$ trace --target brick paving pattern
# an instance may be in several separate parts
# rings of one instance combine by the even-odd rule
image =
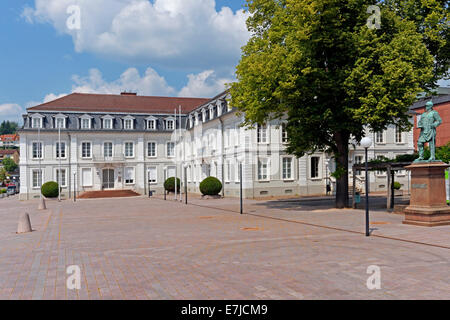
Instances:
[[[38,201],[19,202],[16,198],[0,200],[0,299],[261,299],[450,299],[450,226],[430,228],[402,225],[402,216],[378,211],[371,213],[373,236],[368,238],[361,234],[364,230],[364,210],[337,210],[323,208],[320,203],[287,201],[245,201],[245,215],[236,214],[239,208],[238,199],[201,200],[196,197],[189,206],[172,200],[163,201],[157,198],[135,197],[137,198],[90,199],[80,200],[75,203],[68,201],[47,201],[47,211],[37,211]],[[81,270],[81,290],[71,290],[66,287],[66,267],[77,264]],[[368,276],[366,272],[368,265],[378,265],[381,269],[381,290],[368,290],[366,286]],[[30,212],[34,233],[15,235],[20,212]]]

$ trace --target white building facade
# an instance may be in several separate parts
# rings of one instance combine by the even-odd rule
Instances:
[[[223,182],[223,196],[239,196],[240,177],[238,165],[242,164],[243,197],[252,198],[271,196],[320,195],[325,194],[327,182],[334,191],[334,181],[330,174],[334,169],[334,162],[327,153],[319,152],[299,158],[285,153],[287,135],[283,127],[283,120],[275,120],[253,129],[242,127],[243,117],[227,105],[228,93],[224,92],[212,99],[145,97],[132,94],[106,95],[73,94],[51,102],[28,109],[24,119],[24,125],[20,132],[20,150],[21,200],[38,198],[41,184],[50,181],[61,181],[63,198],[68,198],[85,192],[103,190],[131,190],[146,195],[150,190],[158,194],[163,193],[163,184],[166,178],[177,175],[183,183],[187,181],[188,192],[199,193],[199,184],[205,177],[214,176]],[[384,132],[373,134],[374,145],[369,149],[369,160],[382,156],[392,158],[399,154],[413,153],[412,132],[397,132],[393,126]],[[373,172],[370,177],[371,191],[386,191],[386,172]],[[349,166],[356,162],[364,162],[364,149],[350,149]],[[407,188],[408,174],[403,172],[395,178]],[[364,176],[357,171],[358,182],[362,184]]]

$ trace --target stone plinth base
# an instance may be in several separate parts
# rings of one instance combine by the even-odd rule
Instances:
[[[446,205],[442,207],[427,208],[410,206],[405,209],[405,219],[402,224],[407,224],[423,226],[435,226],[450,225],[450,208]]]
[[[440,162],[433,162],[429,163],[418,163],[405,167],[411,171],[411,196],[410,205],[404,210],[405,216],[404,224],[409,224],[423,226],[433,226],[450,225],[450,207],[447,206],[446,202],[445,179],[445,169],[450,165]]]

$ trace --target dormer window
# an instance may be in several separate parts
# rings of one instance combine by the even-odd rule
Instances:
[[[215,107],[211,106],[209,108],[209,118],[210,120],[214,118],[214,108]]]
[[[60,114],[59,114],[55,116],[55,128],[63,129],[66,128],[66,120],[67,116]]]
[[[203,109],[202,112],[202,122],[206,122],[206,109]]]
[[[102,125],[103,129],[105,129],[109,130],[113,129],[113,117],[109,115],[102,117]]]
[[[32,128],[41,128],[43,127],[42,122],[43,124],[43,117],[41,116],[34,116],[31,118],[31,122]]]
[[[88,115],[83,115],[80,119],[80,128],[86,130],[91,128],[92,117]]]
[[[193,117],[191,114],[189,117],[189,124],[190,128],[192,128],[194,124],[193,121]]]
[[[156,130],[156,118],[152,117],[147,117],[149,118],[146,118],[147,125],[147,129],[150,130]]]
[[[166,130],[169,130],[170,131],[175,129],[175,121],[172,119],[167,119],[166,122]]]
[[[124,127],[126,130],[130,130],[133,129],[133,120],[131,119],[125,119],[124,122]]]
[[[195,125],[198,125],[199,123],[199,114],[197,111],[195,114],[195,118],[194,122],[195,120]]]
[[[221,116],[222,114],[222,105],[221,101],[218,100],[216,104],[217,108],[217,116]]]

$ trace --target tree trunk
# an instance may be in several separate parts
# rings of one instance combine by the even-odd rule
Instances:
[[[342,174],[336,178],[336,208],[342,208],[349,207],[348,182],[348,148],[349,136],[348,132],[341,132],[343,131],[335,133],[335,140],[338,152],[335,156],[336,162],[336,169]]]

